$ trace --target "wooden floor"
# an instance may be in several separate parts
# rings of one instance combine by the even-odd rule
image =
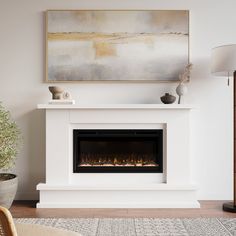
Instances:
[[[139,217],[168,218],[199,217],[236,217],[236,213],[230,213],[222,211],[222,205],[223,201],[200,201],[201,207],[200,209],[35,209],[36,201],[15,201],[13,205],[10,210],[14,218],[20,218],[57,218],[76,218],[80,217],[87,218],[95,217],[102,218],[111,217],[109,218],[120,217],[128,217],[135,218]]]

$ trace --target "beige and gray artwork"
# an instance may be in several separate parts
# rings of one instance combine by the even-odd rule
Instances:
[[[188,52],[189,30],[188,23],[189,19],[187,11],[176,10],[166,11],[87,11],[47,11],[47,17],[48,28],[47,36],[48,72],[47,81],[79,81],[83,80],[87,81],[118,80],[170,81],[174,81],[178,80],[178,76],[188,63]]]

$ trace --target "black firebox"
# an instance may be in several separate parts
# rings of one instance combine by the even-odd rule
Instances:
[[[158,129],[156,130],[85,130],[77,129],[73,131],[73,169],[74,173],[163,173],[163,131]]]

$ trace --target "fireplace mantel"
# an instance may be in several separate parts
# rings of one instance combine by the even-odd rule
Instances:
[[[192,105],[186,104],[78,104],[80,105],[75,104],[69,105],[71,104],[38,104],[37,108],[40,109],[70,109],[74,110],[79,109],[154,109],[177,110],[186,110],[191,109],[194,107]]]
[[[83,105],[39,104],[36,108],[46,110],[46,181],[37,185],[37,188],[40,192],[40,201],[37,205],[38,208],[107,208],[176,208],[197,208],[200,206],[196,197],[196,186],[191,179],[191,154],[190,150],[191,136],[191,113],[192,105],[178,104],[97,104]],[[164,141],[163,147],[164,157],[163,173],[73,173],[73,140],[72,135],[74,129],[162,129]]]

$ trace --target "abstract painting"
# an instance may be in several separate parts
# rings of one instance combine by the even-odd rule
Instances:
[[[47,29],[46,36],[47,57],[46,82],[94,81],[178,81],[178,76],[189,62],[189,12],[186,10],[51,10],[47,12]]]

